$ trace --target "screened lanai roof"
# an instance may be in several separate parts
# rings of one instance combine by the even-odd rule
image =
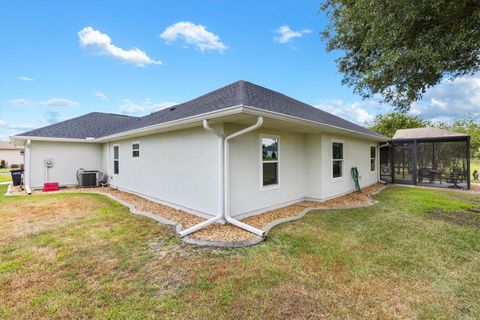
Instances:
[[[413,139],[411,140],[420,139],[443,138],[454,137],[468,137],[468,135],[437,128],[429,127],[425,127],[427,128],[423,128],[401,129],[397,130],[394,136],[393,135],[393,140],[404,140]]]

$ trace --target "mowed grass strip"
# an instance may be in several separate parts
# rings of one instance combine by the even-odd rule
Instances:
[[[299,221],[281,225],[272,230],[267,241],[258,246],[241,249],[203,249],[181,244],[170,229],[150,220],[131,215],[127,209],[102,196],[83,194],[69,194],[8,198],[0,197],[0,223],[4,236],[0,238],[0,318],[115,318],[142,319],[155,318],[178,319],[250,319],[268,318],[291,319],[320,318],[423,318],[450,319],[480,318],[480,229],[472,224],[459,225],[445,220],[431,218],[430,213],[440,209],[445,213],[475,212],[480,206],[480,196],[444,191],[391,187],[375,197],[381,204],[357,209],[312,212]],[[22,232],[18,221],[31,227]]]

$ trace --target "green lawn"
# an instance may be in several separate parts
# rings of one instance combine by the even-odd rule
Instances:
[[[11,175],[9,174],[0,174],[0,182],[10,182],[11,180]]]
[[[480,241],[479,196],[451,192],[401,187],[392,187],[378,195],[379,205],[365,208],[311,213],[299,221],[281,225],[271,231],[267,241],[254,247],[239,249],[203,249],[181,244],[171,230],[148,219],[131,215],[125,208],[103,196],[82,194],[65,194],[16,197],[0,197],[0,318],[57,318],[143,319],[154,318],[179,319],[242,319],[373,318],[380,319],[403,318],[450,319],[480,318]]]

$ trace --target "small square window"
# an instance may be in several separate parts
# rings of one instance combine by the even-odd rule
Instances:
[[[139,157],[140,155],[140,144],[138,143],[133,143],[132,146],[132,156],[135,157]]]

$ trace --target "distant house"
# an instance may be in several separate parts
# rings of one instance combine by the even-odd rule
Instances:
[[[23,162],[22,147],[17,147],[9,141],[1,141],[0,139],[0,161],[3,160],[6,162],[8,168],[12,165],[16,165],[20,166]]]
[[[76,185],[76,171],[81,168],[106,172],[111,186],[211,219],[237,219],[308,199],[323,200],[338,196],[355,190],[350,169],[357,166],[362,188],[379,181],[379,166],[378,145],[389,138],[272,90],[244,81],[238,81],[229,85],[184,103],[141,117],[134,117],[96,112],[14,136],[12,140],[17,146],[25,146],[25,180],[30,188],[40,188],[46,180],[45,159],[51,159],[54,164],[49,171],[49,180],[65,185]]]

